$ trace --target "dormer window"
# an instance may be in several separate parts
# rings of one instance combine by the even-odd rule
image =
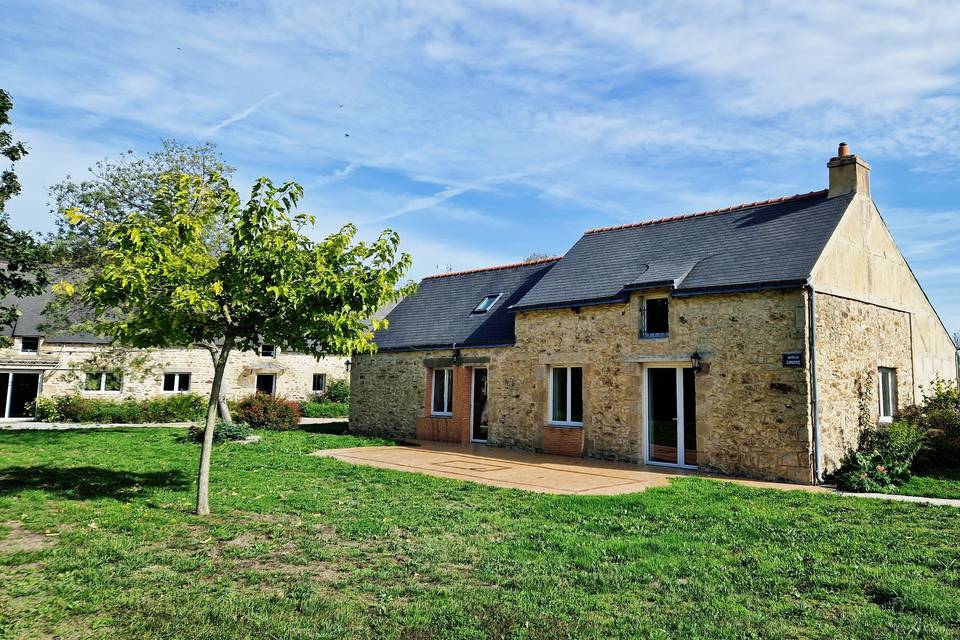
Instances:
[[[482,314],[488,312],[494,305],[502,295],[502,293],[496,293],[494,294],[490,294],[484,297],[476,308],[472,312],[472,314]]]
[[[655,298],[644,298],[642,301],[640,334],[642,338],[664,338],[669,336],[669,299],[666,297],[657,297]]]
[[[39,345],[40,337],[22,337],[21,340],[21,352],[28,353],[37,353],[39,349]]]

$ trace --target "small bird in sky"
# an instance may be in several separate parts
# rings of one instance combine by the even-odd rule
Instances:
[[[344,133],[344,137],[350,137],[350,134],[348,133]]]

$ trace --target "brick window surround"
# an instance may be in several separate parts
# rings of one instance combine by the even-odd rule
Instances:
[[[470,441],[469,435],[471,399],[471,384],[472,368],[456,366],[450,368],[452,372],[452,415],[432,415],[433,379],[435,369],[425,368],[425,389],[422,415],[416,418],[416,438],[420,440],[466,443]]]

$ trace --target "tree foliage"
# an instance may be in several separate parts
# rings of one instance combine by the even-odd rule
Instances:
[[[107,225],[72,225],[67,216],[77,214],[106,223],[120,223],[131,214],[151,211],[165,175],[184,175],[193,176],[206,183],[210,189],[225,184],[214,176],[230,177],[235,169],[224,162],[214,143],[190,145],[173,140],[163,140],[160,149],[142,157],[129,150],[115,158],[98,161],[89,171],[89,176],[78,181],[68,176],[50,189],[53,211],[56,217],[57,230],[48,239],[54,261],[72,271],[91,267],[99,262],[99,250],[106,238],[102,236],[108,229]],[[209,241],[218,242],[219,229],[213,227],[206,229]]]
[[[386,230],[372,243],[356,241],[356,228],[350,224],[320,241],[311,240],[303,231],[314,224],[313,216],[294,212],[304,190],[292,181],[278,187],[266,178],[259,179],[246,203],[221,175],[161,174],[156,193],[146,212],[134,211],[119,217],[93,214],[75,208],[65,211],[66,220],[85,232],[99,243],[99,265],[79,282],[58,284],[58,291],[77,300],[95,313],[91,329],[124,345],[140,347],[175,347],[200,346],[210,351],[215,370],[208,411],[198,494],[198,513],[209,513],[206,496],[210,449],[223,373],[232,349],[252,350],[264,343],[317,356],[373,352],[372,331],[385,325],[386,321],[371,319],[377,309],[409,293],[414,285],[401,282],[411,262],[410,256],[399,252],[398,234]],[[218,242],[209,241],[214,230]]]
[[[7,326],[15,322],[19,314],[15,306],[8,301],[8,297],[19,298],[40,294],[48,283],[43,248],[29,233],[12,229],[5,207],[7,201],[20,193],[21,187],[12,165],[28,153],[23,142],[15,142],[12,133],[6,129],[11,124],[9,113],[13,107],[12,99],[6,91],[0,89],[0,155],[10,162],[10,166],[0,173],[0,300],[4,301],[0,306],[0,325]]]

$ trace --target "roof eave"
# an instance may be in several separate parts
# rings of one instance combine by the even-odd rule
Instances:
[[[807,279],[792,279],[790,280],[774,281],[728,285],[721,285],[710,287],[705,287],[675,290],[672,294],[673,297],[691,297],[703,295],[721,294],[728,293],[743,293],[787,289],[802,288],[806,286],[808,281]]]
[[[613,296],[609,296],[601,298],[587,299],[572,301],[564,301],[520,306],[514,305],[507,308],[513,312],[519,312],[554,309],[575,308],[581,307],[623,303],[629,301],[629,297],[622,292]]]
[[[430,351],[437,351],[459,349],[475,349],[504,348],[516,346],[514,341],[507,343],[475,344],[453,344],[449,343],[437,344],[428,344],[408,345],[385,347],[378,347],[378,352],[407,352]]]

